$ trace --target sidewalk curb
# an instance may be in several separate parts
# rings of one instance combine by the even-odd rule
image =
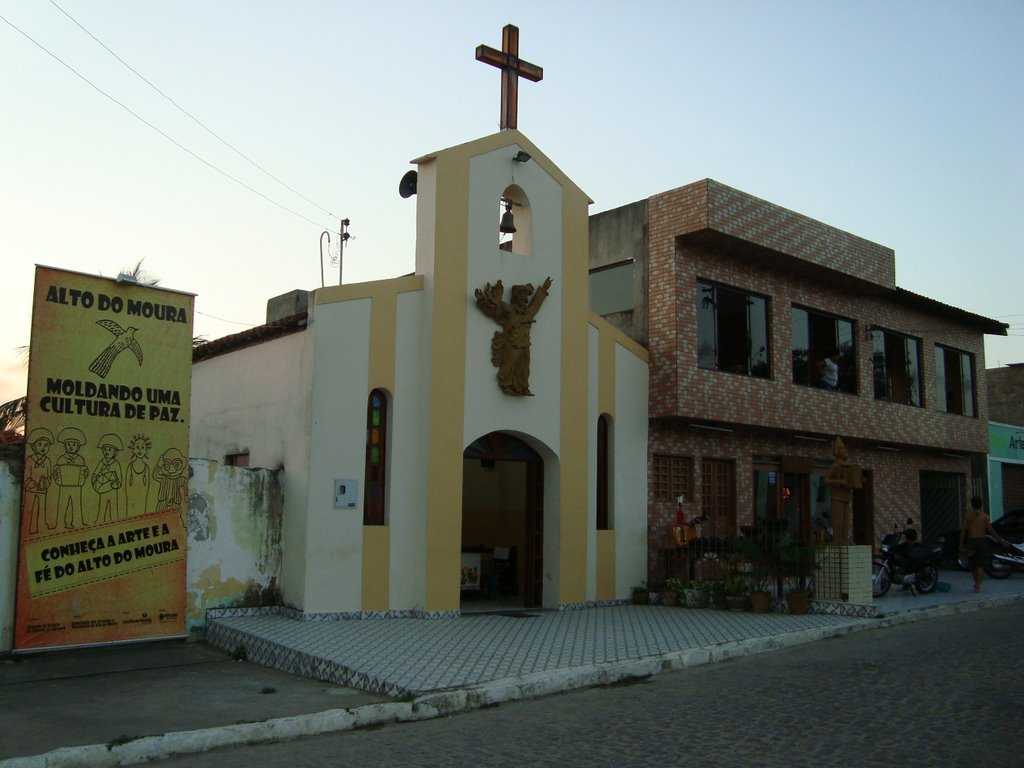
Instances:
[[[388,702],[225,726],[143,737],[119,744],[100,744],[60,748],[43,754],[0,760],[0,768],[114,768],[204,752],[221,747],[278,742],[304,737],[348,731],[384,723],[424,721],[512,701],[536,698],[562,692],[652,677],[657,674],[795,646],[866,630],[880,629],[916,621],[1024,601],[1024,595],[1012,595],[950,605],[936,606],[857,620],[841,625],[801,630],[782,634],[678,651],[652,657],[611,664],[550,670],[515,678],[507,678],[468,688],[428,693],[409,701]]]

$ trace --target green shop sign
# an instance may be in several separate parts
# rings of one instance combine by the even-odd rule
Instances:
[[[993,423],[989,423],[989,438],[990,446],[989,453],[992,458],[1016,459],[1024,461],[1024,427],[1019,427]]]

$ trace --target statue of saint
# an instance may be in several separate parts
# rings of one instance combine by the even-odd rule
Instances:
[[[843,546],[848,546],[851,532],[852,491],[854,487],[859,487],[859,483],[854,482],[855,474],[859,474],[857,468],[851,466],[847,463],[848,455],[841,437],[836,436],[833,447],[834,460],[827,472],[824,481],[831,491],[831,514],[833,525],[833,544]]]
[[[549,276],[536,291],[531,283],[512,286],[510,303],[503,300],[504,287],[500,279],[493,286],[487,282],[483,289],[475,290],[476,304],[482,312],[502,326],[502,330],[494,332],[491,345],[491,362],[498,370],[498,383],[504,393],[515,396],[532,396],[529,386],[530,364],[530,331],[535,317],[548,293],[552,281]]]

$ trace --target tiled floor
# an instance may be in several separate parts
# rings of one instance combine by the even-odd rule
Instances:
[[[389,696],[402,696],[471,686],[548,671],[598,665],[655,657],[670,653],[847,624],[864,619],[818,613],[799,616],[625,605],[569,611],[521,611],[509,615],[470,614],[457,618],[384,618],[323,621],[306,621],[283,615],[227,616],[208,620],[208,642],[230,651],[244,647],[247,660],[309,677]],[[952,585],[949,591],[914,597],[896,590],[875,602],[881,617],[935,605],[976,602],[967,573],[942,572],[942,580]],[[987,580],[981,598],[1024,594],[1024,576],[998,582]]]
[[[425,619],[407,618],[305,622],[281,616],[225,617],[209,621],[208,641],[229,651],[244,646],[249,661],[376,693],[397,696],[464,687],[551,670],[634,660],[683,650],[849,622],[847,617],[821,615],[791,616],[776,614],[769,616],[727,611],[670,609],[660,606],[620,606],[570,611],[531,612],[508,615],[470,615],[455,619]]]

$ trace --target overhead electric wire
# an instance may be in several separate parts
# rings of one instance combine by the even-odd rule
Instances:
[[[222,322],[253,327],[261,324],[258,323],[248,323],[246,322],[229,320],[211,315],[198,310],[194,310],[195,313],[214,320]]]
[[[281,209],[321,229],[325,229],[323,225],[299,213],[276,201],[242,181],[222,170],[173,138],[158,127],[135,112],[129,107],[112,96],[95,84],[69,64],[48,49],[2,15],[0,19],[48,55],[61,64],[94,89],[169,141],[180,149],[211,169],[255,194]]]
[[[51,4],[55,7],[77,26],[123,65],[181,112],[212,136],[263,173],[299,197],[333,218],[340,218],[328,210],[304,195],[264,168],[220,136],[187,110],[182,107],[173,99],[135,69],[86,28],[58,4],[54,0],[50,0]]]

